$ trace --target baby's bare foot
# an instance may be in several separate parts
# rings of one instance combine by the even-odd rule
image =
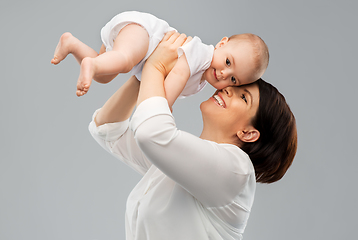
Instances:
[[[91,84],[93,76],[94,76],[94,67],[93,63],[94,59],[89,57],[87,57],[82,60],[81,65],[80,73],[77,84],[77,90],[76,92],[77,96],[82,96],[87,93]]]
[[[57,46],[55,50],[54,57],[51,61],[52,64],[56,65],[60,63],[63,59],[65,59],[68,54],[71,53],[72,50],[74,45],[78,39],[74,37],[71,33],[67,32],[61,36]]]

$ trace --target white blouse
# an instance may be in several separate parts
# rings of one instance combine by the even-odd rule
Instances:
[[[97,127],[92,119],[89,129],[92,135],[99,144],[110,153],[142,175],[144,176],[129,195],[126,208],[126,240],[168,240],[241,239],[252,207],[256,185],[254,168],[247,154],[236,146],[229,144],[221,144],[201,139],[186,132],[178,130],[165,98],[159,97],[153,97],[144,101],[138,106],[131,120],[121,122],[105,124]],[[98,110],[94,113],[93,118],[97,115]]]

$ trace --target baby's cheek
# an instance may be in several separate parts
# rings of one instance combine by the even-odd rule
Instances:
[[[217,82],[214,87],[219,90],[220,90],[227,87],[231,86],[231,85],[225,82],[221,81],[222,82]]]

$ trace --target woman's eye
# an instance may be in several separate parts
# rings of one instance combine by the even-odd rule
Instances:
[[[231,63],[229,59],[226,59],[226,65],[229,66],[231,65]]]
[[[236,84],[236,80],[235,77],[231,77],[231,80],[233,84]]]
[[[241,97],[245,102],[246,104],[247,102],[247,100],[244,94],[242,94]]]

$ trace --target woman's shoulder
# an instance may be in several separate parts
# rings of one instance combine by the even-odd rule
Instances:
[[[249,156],[242,149],[237,146],[232,144],[222,143],[211,142],[213,145],[217,147],[220,152],[220,156],[222,156],[221,161],[224,166],[224,162],[228,170],[232,171],[237,174],[244,175],[248,175],[255,174],[254,166],[253,165]]]
[[[249,175],[254,174],[255,170],[251,160],[248,154],[247,154],[240,148],[234,145],[230,144],[226,144],[225,148],[233,155],[233,159],[232,164],[233,164],[233,168],[237,170],[239,174],[240,173],[242,174]]]
[[[217,176],[221,177],[215,179],[221,187],[218,191],[219,193],[214,204],[209,205],[212,207],[218,207],[229,206],[233,207],[238,204],[246,209],[250,209],[252,204],[252,200],[254,196],[256,185],[255,171],[252,163],[248,155],[240,148],[232,144],[227,144],[210,142],[211,146],[217,149],[218,153],[220,156],[217,162]]]

